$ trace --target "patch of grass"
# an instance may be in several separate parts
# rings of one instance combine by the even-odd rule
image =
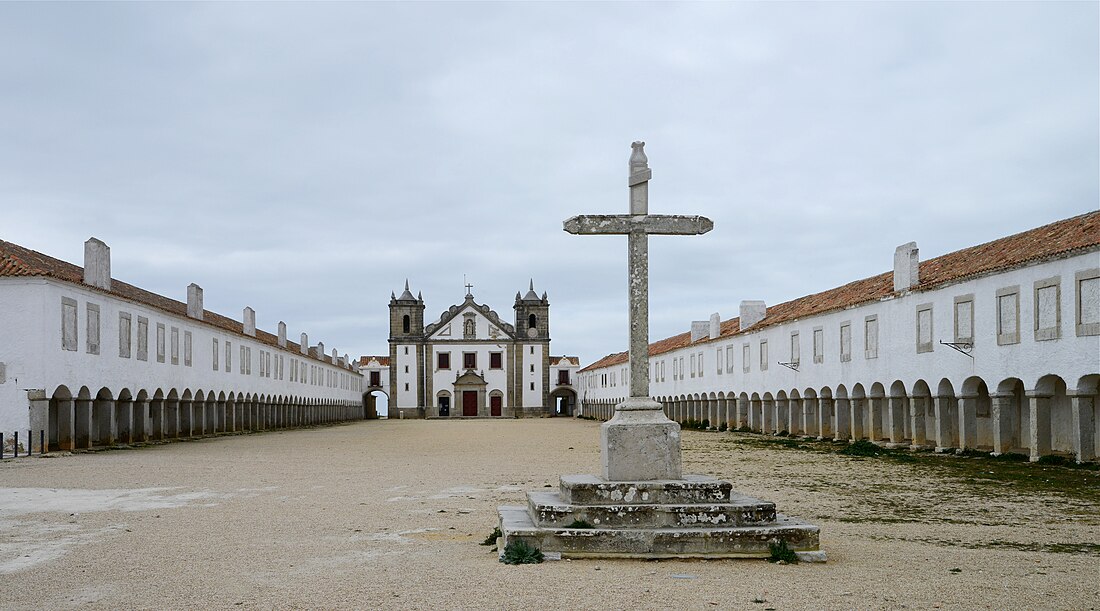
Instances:
[[[990,455],[995,460],[1006,462],[1028,462],[1028,456],[1020,453],[1007,452],[997,455]]]
[[[798,562],[798,558],[795,552],[789,548],[785,540],[777,540],[779,541],[769,543],[769,551],[770,555],[768,560],[773,563],[782,561],[788,564],[794,564]]]
[[[738,432],[742,432],[749,433],[753,432],[752,429],[747,426],[742,425],[735,430]]]
[[[727,424],[724,422],[720,424],[719,425],[717,430],[720,432],[725,432],[727,429]]]
[[[485,546],[495,545],[498,538],[502,536],[502,533],[498,525],[492,532],[480,545]]]
[[[543,562],[543,555],[541,551],[522,540],[513,540],[505,547],[501,562],[511,565],[526,564],[537,564]]]
[[[705,430],[710,428],[710,424],[709,419],[703,419],[700,424],[700,428]]]
[[[1046,465],[1067,466],[1074,463],[1074,461],[1064,456],[1051,454],[1049,455],[1041,456],[1037,462],[1040,465]]]
[[[854,456],[863,456],[868,457],[879,456],[883,450],[877,445],[867,440],[859,440],[850,444],[838,451],[839,454]]]
[[[585,520],[580,520],[576,519],[565,527],[567,528],[574,529],[592,529],[596,527]]]

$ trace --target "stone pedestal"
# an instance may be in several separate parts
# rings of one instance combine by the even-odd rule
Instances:
[[[660,403],[647,398],[629,398],[617,406],[615,416],[601,426],[601,462],[603,479],[611,481],[654,480],[675,480],[681,478],[681,450],[679,425],[666,417]]]
[[[821,561],[825,554],[819,550],[819,531],[817,527],[776,513],[775,504],[732,492],[731,483],[707,476],[689,475],[677,480],[611,481],[591,475],[562,476],[559,492],[529,492],[526,506],[499,507],[501,538],[498,542],[500,553],[512,541],[524,541],[546,553],[560,553],[563,558],[760,558],[770,556],[769,545],[782,540],[803,559]],[[579,522],[592,526],[578,528]]]

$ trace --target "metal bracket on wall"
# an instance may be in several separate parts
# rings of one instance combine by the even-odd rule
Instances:
[[[968,342],[945,342],[941,340],[939,343],[950,347],[955,350],[973,359],[971,352],[973,348],[973,344]]]
[[[798,373],[799,362],[777,362],[777,364],[788,368]]]

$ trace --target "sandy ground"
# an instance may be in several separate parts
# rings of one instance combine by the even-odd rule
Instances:
[[[498,504],[523,504],[525,491],[556,485],[559,474],[597,472],[598,423],[551,419],[511,421],[371,421],[327,428],[248,435],[49,458],[24,458],[0,462],[0,608],[207,608],[582,609],[781,609],[822,608],[1095,609],[1100,607],[1100,507],[1089,499],[987,478],[946,475],[926,466],[763,445],[757,436],[684,432],[685,471],[716,474],[732,481],[736,490],[777,502],[779,511],[819,523],[828,564],[773,565],[763,561],[561,561],[525,566],[501,565],[490,548],[477,545],[495,527]],[[1100,472],[1075,472],[1071,475],[1100,486]]]

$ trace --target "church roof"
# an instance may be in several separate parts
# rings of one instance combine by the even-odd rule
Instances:
[[[1095,250],[1100,246],[1100,211],[1094,211],[920,262],[918,275],[920,284],[910,289],[915,292],[930,290],[946,284],[1004,271],[1039,261]],[[768,307],[764,319],[752,327],[752,331],[881,299],[893,295],[893,272],[890,271],[818,293]],[[673,351],[693,344],[689,331],[649,344],[649,354],[653,356]],[[719,338],[712,340],[706,337],[693,343],[698,344],[725,339],[740,333],[740,321],[737,317],[721,322]],[[628,360],[628,352],[619,352],[604,357],[580,370],[587,371],[624,363]]]
[[[514,326],[503,321],[498,314],[487,305],[476,303],[472,295],[468,293],[464,301],[461,305],[453,305],[441,314],[439,320],[425,326],[425,335],[430,335],[447,323],[457,317],[460,313],[468,308],[475,310],[487,318],[495,325],[510,336],[514,336],[515,332]]]
[[[368,365],[372,360],[377,362],[381,367],[388,367],[390,363],[390,360],[388,356],[376,356],[364,355],[359,358],[358,367],[363,367]]]
[[[83,267],[61,260],[13,243],[0,240],[0,277],[46,277],[79,285],[85,289],[107,294],[187,319],[187,304],[140,288],[114,278],[111,279],[111,287],[109,291],[84,283]],[[202,320],[196,322],[210,325],[231,333],[247,337],[280,350],[277,335],[257,329],[254,338],[245,334],[243,323],[217,313],[204,309]],[[287,339],[285,350],[304,356],[300,351],[300,345]],[[311,356],[324,362],[339,366],[328,354],[316,356],[314,351]]]
[[[554,356],[549,356],[549,366],[557,366],[563,363],[567,365],[579,366],[580,362],[579,357],[563,356],[558,357]]]

